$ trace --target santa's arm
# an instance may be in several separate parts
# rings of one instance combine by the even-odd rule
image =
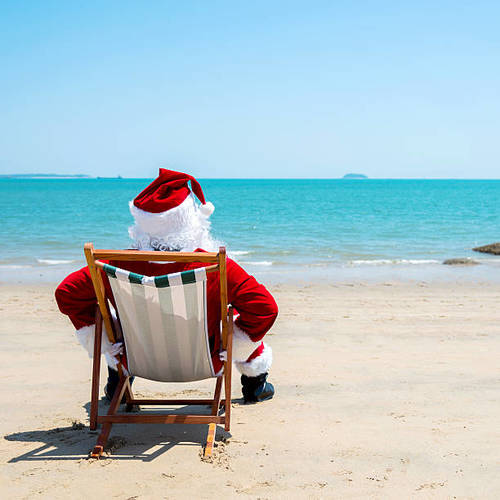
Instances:
[[[243,361],[247,359],[256,349],[263,349],[261,341],[265,334],[270,330],[278,315],[278,308],[274,299],[267,289],[232,260],[228,258],[228,295],[229,301],[234,307],[238,314],[236,318],[234,328],[233,359]]]
[[[72,273],[68,276],[60,283],[55,292],[55,296],[57,304],[61,312],[68,316],[77,331],[86,326],[94,325],[97,301],[88,267],[85,267]]]
[[[56,301],[59,308],[62,313],[67,315],[75,327],[77,338],[81,344],[87,351],[91,358],[93,354],[93,350],[95,333],[95,316],[97,300],[88,267],[85,267],[72,273],[63,280],[57,288],[55,294]],[[105,330],[102,337],[102,344],[101,348],[106,357],[108,364],[115,365],[114,357],[120,350],[121,344],[111,344],[108,339]]]

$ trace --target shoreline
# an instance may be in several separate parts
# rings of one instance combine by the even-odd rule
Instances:
[[[236,260],[250,274],[256,277],[258,281],[272,285],[292,283],[308,284],[323,283],[342,283],[346,282],[375,284],[389,281],[393,282],[410,283],[427,282],[439,284],[444,283],[473,283],[500,284],[500,259],[477,259],[480,263],[476,265],[445,265],[441,263],[401,263],[397,264],[381,263],[350,265],[327,265],[311,263],[310,265],[295,266],[285,265],[254,265]],[[0,265],[0,286],[15,285],[58,284],[69,274],[85,265],[83,261],[75,261],[68,264],[24,265]]]

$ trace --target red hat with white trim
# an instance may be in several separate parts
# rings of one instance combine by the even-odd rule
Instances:
[[[181,205],[192,192],[199,199],[202,204],[199,209],[201,213],[207,217],[213,213],[214,207],[211,202],[206,202],[201,186],[195,178],[191,175],[166,169],[160,168],[158,177],[138,195],[133,201],[133,205],[142,211],[156,214],[165,212]],[[189,187],[189,181],[191,184],[191,190]]]

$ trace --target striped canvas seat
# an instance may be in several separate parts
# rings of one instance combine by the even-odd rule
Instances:
[[[109,279],[115,300],[124,338],[130,375],[163,382],[186,382],[215,377],[210,350],[207,325],[206,289],[207,275],[204,267],[192,270],[155,277],[144,276],[106,264],[102,266]]]

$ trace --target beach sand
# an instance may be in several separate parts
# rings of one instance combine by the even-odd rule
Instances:
[[[0,286],[0,401],[0,494],[2,498],[87,498],[94,495],[124,499],[169,498],[494,498],[500,497],[500,403],[499,388],[500,316],[500,285],[414,283],[359,283],[301,286],[284,285],[271,287],[280,307],[279,319],[267,338],[274,350],[274,363],[270,378],[277,390],[274,400],[256,405],[241,405],[238,377],[233,382],[234,398],[231,437],[221,429],[217,433],[218,445],[212,463],[203,462],[199,457],[206,434],[205,426],[113,426],[111,454],[99,461],[86,459],[96,437],[88,428],[91,361],[76,341],[70,322],[56,310],[52,286]],[[135,387],[138,394],[208,394],[213,384],[167,385],[138,380]]]

